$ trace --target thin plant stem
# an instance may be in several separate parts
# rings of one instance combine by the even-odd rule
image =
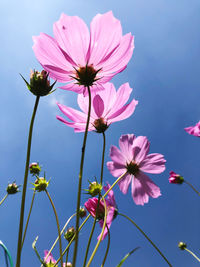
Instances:
[[[22,243],[21,247],[23,247],[24,242],[27,230],[29,222],[30,216],[31,214],[34,201],[36,192],[35,193],[35,189],[33,193],[33,194],[30,208],[27,220],[25,227],[24,233],[23,236]]]
[[[58,236],[52,246],[48,252],[48,253],[45,258],[44,260],[46,260],[47,259],[54,248],[56,244],[59,239],[59,236]],[[64,226],[60,233],[62,236],[62,234],[71,220],[76,214],[75,212],[67,221]]]
[[[6,194],[0,202],[0,205],[5,201],[8,196],[8,194]]]
[[[103,149],[102,156],[101,171],[100,182],[102,185],[103,181],[103,177],[104,163],[105,151],[106,143],[105,134],[103,131],[102,135],[103,133]]]
[[[75,237],[76,234],[75,234],[70,241],[64,251],[63,250],[62,256],[64,256],[64,255],[72,243],[74,241]],[[89,214],[80,226],[78,231],[80,232],[80,231],[86,222],[87,222],[91,215]],[[59,258],[53,267],[54,267],[59,263],[61,258]]]
[[[96,219],[97,211],[96,209],[96,214],[94,219],[92,228],[90,234],[86,250],[84,260],[83,267],[85,267],[86,266],[87,258],[89,250],[89,249],[91,242],[94,231],[96,224]],[[97,205],[98,207],[98,202]]]
[[[83,174],[83,169],[85,154],[85,150],[87,138],[88,131],[90,118],[91,110],[91,93],[89,85],[87,88],[88,90],[89,100],[88,113],[86,126],[84,136],[82,148],[81,159],[79,177],[78,192],[77,199],[77,203],[76,214],[77,212],[76,221],[76,226],[75,231],[76,229],[75,241],[73,257],[73,264],[72,262],[73,267],[75,267],[77,254],[78,245],[79,229],[79,221],[80,217],[79,213],[81,197],[82,178]]]
[[[128,173],[126,172],[124,173],[114,182],[103,196],[102,198],[105,198],[115,185]]]
[[[96,253],[101,241],[103,237],[104,231],[106,226],[107,212],[107,207],[106,202],[104,197],[102,197],[102,199],[104,203],[105,213],[104,217],[104,221],[100,237],[95,247],[89,260],[86,267],[89,267]]]
[[[98,200],[97,207],[94,220],[92,228],[90,234],[87,246],[85,255],[84,260],[83,267],[87,266],[86,265],[88,253],[94,231],[96,225],[96,221],[99,207],[100,200],[100,196],[99,194]],[[100,184],[104,183],[103,182],[103,176],[104,164],[105,150],[106,142],[105,138],[105,134],[103,131],[102,135],[103,133],[103,147],[102,156],[101,169]]]
[[[3,251],[7,254],[10,266],[11,267],[15,266],[13,265],[13,261],[10,253],[7,248],[1,240],[0,241],[0,246],[5,250]]]
[[[153,242],[143,231],[133,220],[126,215],[122,214],[123,213],[119,213],[117,214],[122,216],[131,222],[144,236],[152,245],[158,252],[167,263],[170,267],[172,267],[172,266],[167,259],[159,249]]]
[[[61,266],[63,266],[62,250],[62,246],[61,235],[60,229],[59,222],[56,210],[53,202],[47,190],[45,188],[45,191],[49,199],[53,209],[55,215],[57,226],[58,233],[59,239],[59,246],[60,254],[61,262]]]
[[[69,251],[70,247],[69,247],[66,254],[66,264],[67,264],[69,253]]]
[[[193,191],[195,191],[200,197],[200,192],[196,190],[196,188],[194,186],[184,179],[184,181],[189,187],[193,189]]]
[[[101,267],[104,267],[104,265],[106,261],[108,254],[110,246],[110,232],[108,226],[106,225],[108,232],[108,241],[105,255],[103,261],[101,265]]]
[[[186,248],[183,249],[185,250],[191,254],[196,260],[200,262],[200,260],[193,252]]]
[[[20,219],[19,227],[18,238],[17,254],[16,267],[20,267],[21,254],[22,242],[23,224],[24,217],[25,201],[26,195],[27,183],[29,167],[30,158],[31,146],[32,137],[33,127],[35,117],[39,101],[40,97],[41,96],[37,96],[36,98],[32,116],[30,124],[28,140],[27,151],[25,169],[24,180],[23,185],[22,198],[21,202]]]

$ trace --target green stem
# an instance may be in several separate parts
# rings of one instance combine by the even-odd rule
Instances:
[[[62,256],[64,256],[64,255],[74,240],[75,238],[76,233],[68,244],[64,251],[63,250]],[[90,217],[92,215],[89,214],[83,222],[79,228],[78,232],[79,231],[80,233],[80,231],[84,225]],[[53,267],[55,267],[59,262],[61,258],[59,258]]]
[[[69,247],[66,254],[66,264],[67,264],[69,253],[69,251],[70,247]]]
[[[104,221],[100,237],[96,245],[90,258],[88,262],[86,267],[89,267],[96,253],[101,241],[103,237],[104,231],[106,226],[107,212],[107,207],[106,202],[103,196],[102,199],[104,203],[105,213],[104,217]]]
[[[97,207],[94,220],[93,224],[89,238],[86,250],[83,266],[84,267],[86,266],[87,258],[89,250],[89,249],[91,242],[95,227],[96,223],[97,216],[99,207],[100,200],[100,196],[99,194],[98,200]],[[106,142],[105,138],[105,134],[103,131],[103,150],[102,154],[101,169],[100,184],[104,183],[103,182],[103,176],[104,164],[105,150]]]
[[[200,259],[191,251],[189,249],[185,248],[185,250],[189,252],[196,260],[200,262]]]
[[[10,254],[10,253],[7,248],[0,239],[0,246],[2,246],[4,250],[4,251],[7,255],[9,260],[10,266],[11,267],[15,266],[13,264],[12,258]]]
[[[46,260],[54,248],[56,244],[59,239],[59,236],[58,236],[53,244],[51,248],[48,252],[48,253],[45,258],[45,260]],[[67,221],[64,226],[63,229],[62,229],[60,234],[62,235],[62,234],[71,220],[76,214],[75,212]]]
[[[6,194],[0,202],[0,205],[3,203],[8,196],[8,194]]]
[[[89,100],[88,113],[86,126],[85,131],[82,148],[81,161],[80,166],[79,179],[78,192],[77,199],[77,203],[76,214],[77,212],[76,221],[76,232],[74,249],[73,258],[73,264],[72,262],[73,267],[75,267],[77,254],[78,244],[79,231],[78,233],[79,225],[79,221],[80,217],[79,213],[81,197],[82,178],[83,174],[83,169],[85,154],[85,150],[87,138],[88,131],[90,118],[91,110],[91,95],[90,88],[88,85],[87,89],[88,89]]]
[[[101,266],[102,267],[104,267],[104,265],[106,261],[108,254],[110,246],[110,232],[108,226],[107,228],[107,224],[106,226],[108,231],[108,240],[106,252],[102,263]]]
[[[172,266],[167,259],[159,249],[153,242],[143,231],[132,219],[125,215],[121,213],[119,213],[117,214],[122,216],[131,222],[144,236],[152,245],[158,252],[160,254],[170,267],[172,267]]]
[[[126,172],[124,173],[114,182],[103,196],[105,198],[115,185],[128,173]]]
[[[53,202],[47,190],[45,188],[45,191],[49,199],[53,209],[55,215],[57,226],[58,233],[59,239],[59,246],[60,254],[61,262],[61,266],[63,266],[62,250],[61,234],[60,229],[59,222],[56,210]]]
[[[24,232],[23,236],[22,243],[21,247],[23,247],[24,242],[27,230],[29,222],[30,217],[32,210],[33,205],[35,196],[35,192],[36,194],[35,189],[33,193],[33,194],[30,208],[27,220]]]
[[[194,186],[184,179],[184,182],[194,190],[192,191],[195,191],[200,197],[200,192],[196,190]]]
[[[27,182],[29,167],[30,158],[31,146],[32,137],[33,127],[35,117],[39,101],[40,97],[41,96],[37,96],[36,99],[32,116],[29,130],[28,143],[27,148],[27,152],[26,161],[24,178],[23,187],[21,204],[20,219],[19,227],[18,238],[17,254],[16,267],[20,267],[21,253],[22,238],[23,226],[24,214],[25,204],[26,192],[27,186]]]
[[[101,173],[100,182],[102,185],[103,180],[103,176],[104,164],[105,151],[106,143],[105,134],[103,131],[102,135],[103,133],[103,147],[102,158],[101,169]]]
[[[94,219],[92,228],[90,234],[86,250],[84,260],[83,267],[85,267],[86,266],[87,258],[89,250],[89,249],[91,242],[94,231],[96,224],[96,217],[98,213],[97,212],[98,209],[97,208],[95,218]],[[98,207],[98,204],[97,205]]]

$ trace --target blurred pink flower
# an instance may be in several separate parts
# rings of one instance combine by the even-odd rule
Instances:
[[[122,29],[120,21],[114,17],[112,11],[103,14],[97,14],[93,19],[90,26],[90,32],[83,20],[76,16],[68,16],[65,14],[61,14],[59,21],[55,22],[53,26],[53,30],[55,38],[43,33],[38,36],[33,37],[34,44],[33,49],[38,60],[45,70],[50,73],[50,77],[60,82],[69,84],[61,87],[62,89],[74,91],[78,93],[87,93],[86,86],[92,86],[92,91],[97,90],[103,90],[102,84],[106,83],[115,75],[125,69],[132,55],[134,47],[133,36],[129,33],[123,36],[122,33]]]
[[[119,145],[120,149],[114,146],[111,147],[110,154],[112,161],[106,163],[109,170],[114,177],[118,177],[125,173],[124,177],[118,182],[119,187],[123,194],[127,194],[128,188],[131,182],[132,197],[137,205],[143,205],[149,201],[149,196],[153,198],[157,198],[161,195],[159,187],[152,182],[149,178],[144,172],[157,174],[163,172],[165,169],[165,160],[163,155],[157,153],[149,154],[148,155],[150,144],[145,136],[141,136],[135,137],[134,134],[129,134],[125,135],[122,135],[119,140]]]
[[[191,126],[191,127],[184,128],[184,130],[190,134],[195,136],[200,137],[200,120],[195,126]]]
[[[47,254],[48,256],[49,251],[47,250],[45,250],[44,253],[44,262],[48,264],[49,263],[56,263],[56,261],[53,257],[51,253],[49,255],[46,259]]]
[[[106,200],[105,198],[107,209],[107,215],[106,224],[107,226],[104,231],[102,239],[103,241],[104,239],[108,233],[108,229],[110,229],[111,224],[113,220],[117,215],[117,208],[116,204],[113,190],[109,190],[111,191],[108,193]],[[95,218],[97,206],[98,202],[98,198],[94,198],[96,197],[88,199],[89,200],[85,202],[85,206],[89,213]],[[105,211],[104,204],[103,200],[101,200],[99,204],[99,207],[97,217],[98,220],[101,228],[103,227]],[[106,193],[110,187],[110,184],[107,183],[107,184],[108,185],[103,187]],[[98,237],[99,240],[101,234]]]
[[[132,91],[128,83],[122,85],[117,92],[113,84],[111,83],[104,84],[105,90],[97,93],[92,94],[92,102],[90,122],[89,127],[89,131],[95,130],[100,133],[105,131],[111,123],[122,120],[126,119],[132,115],[138,102],[134,98],[130,103],[125,105],[129,98]],[[74,128],[74,132],[81,132],[85,131],[86,124],[87,120],[88,108],[88,96],[78,95],[78,103],[80,108],[83,112],[74,109],[60,104],[58,106],[65,116],[66,115],[72,122],[66,120],[59,116],[56,118],[61,121],[67,125]]]
[[[180,175],[172,171],[170,171],[169,183],[178,184],[182,184],[184,181],[183,177]]]

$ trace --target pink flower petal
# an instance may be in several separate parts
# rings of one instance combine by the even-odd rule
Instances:
[[[104,110],[104,103],[102,99],[99,95],[96,95],[93,99],[93,107],[95,112],[98,118],[99,116],[99,119],[102,115]]]
[[[109,54],[110,56],[119,44],[122,36],[122,31],[120,21],[116,19],[113,15],[111,11],[104,14],[99,14],[94,17],[91,23],[90,29],[91,35],[90,45],[88,53],[89,64],[93,64],[96,65],[107,58]]]
[[[57,104],[62,113],[66,115],[69,119],[75,122],[79,122],[84,123],[86,124],[87,118],[86,114],[77,110],[74,109],[58,103],[59,104]]]
[[[139,165],[140,170],[141,170],[148,173],[152,173],[156,174],[161,173],[165,170],[165,164],[166,160],[165,160],[163,155],[158,153],[154,153],[146,156],[146,157]]]
[[[109,161],[111,162],[107,162],[107,167],[112,175],[115,177],[119,177],[120,176],[124,173],[126,172],[126,168],[125,165],[119,164],[115,162]]]
[[[110,190],[107,196],[107,200],[108,200],[110,206],[116,207],[116,203],[115,199],[114,192],[113,190]],[[106,192],[110,189],[110,185],[107,181],[107,185],[103,187],[104,191]]]
[[[120,189],[123,194],[127,194],[128,188],[130,184],[132,177],[133,176],[127,173],[118,183]]]
[[[108,212],[106,222],[106,226],[107,226],[104,231],[102,239],[102,241],[104,240],[108,233],[108,228],[109,230],[113,219],[113,218],[115,210],[115,208],[113,207],[108,207]],[[99,222],[101,229],[103,226],[104,220],[100,220]],[[98,241],[101,235],[101,232],[99,236],[98,237]]]
[[[57,116],[56,117],[56,118],[68,126],[73,128],[77,130],[74,131],[79,132],[84,132],[85,130],[85,123],[69,122],[62,118],[63,117]],[[89,128],[88,130],[90,131],[94,129]]]
[[[87,62],[86,58],[89,45],[90,35],[87,27],[84,21],[78,17],[76,16],[67,16],[66,14],[62,14],[59,20],[55,23],[54,24],[54,32],[55,38],[59,45],[75,62],[77,66],[85,66]]]
[[[122,135],[119,140],[119,146],[122,152],[126,158],[126,163],[128,163],[132,161],[133,159],[132,148],[134,139],[137,138],[133,135],[135,134],[128,134],[126,135]]]
[[[190,134],[195,136],[200,137],[200,120],[195,126],[191,126],[191,127],[184,128],[184,130]]]
[[[116,163],[123,165],[127,166],[126,165],[126,159],[122,153],[117,147],[113,146],[112,146],[110,150],[110,156],[112,160]]]
[[[145,190],[145,189],[141,183],[141,180],[138,179],[134,177],[132,180],[131,188],[132,196],[133,199],[136,205],[143,205],[149,201],[149,197]]]
[[[133,146],[133,157],[134,161],[138,164],[145,158],[149,151],[150,144],[148,140],[145,136],[138,136],[138,137],[134,139]]]
[[[140,171],[139,176],[138,174],[136,179],[138,179],[141,183],[145,191],[149,196],[153,198],[157,198],[157,197],[161,196],[160,188],[150,179],[147,175]]]

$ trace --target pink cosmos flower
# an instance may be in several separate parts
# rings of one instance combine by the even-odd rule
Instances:
[[[170,171],[169,183],[178,184],[182,184],[184,182],[184,178],[180,175],[172,171]]]
[[[114,177],[118,177],[125,173],[126,173],[123,177],[118,183],[119,187],[123,194],[127,194],[128,188],[131,182],[132,197],[137,205],[143,205],[149,201],[149,196],[153,198],[157,198],[161,195],[159,187],[153,183],[144,172],[157,174],[163,172],[165,169],[165,160],[163,155],[157,153],[149,154],[148,155],[150,144],[148,140],[145,136],[139,136],[137,137],[132,134],[128,134],[126,135],[122,135],[119,140],[119,145],[120,149],[114,146],[111,147],[110,154],[112,161],[106,163],[109,170]]]
[[[190,134],[195,136],[200,137],[200,120],[195,126],[191,126],[191,127],[184,128],[184,130]]]
[[[33,37],[34,44],[33,49],[38,60],[43,67],[50,75],[54,79],[63,83],[68,83],[60,88],[73,91],[79,93],[87,93],[86,86],[92,86],[92,91],[97,90],[103,90],[102,84],[106,83],[115,75],[125,69],[132,55],[134,47],[133,40],[133,36],[129,33],[123,36],[120,21],[113,16],[112,11],[103,14],[97,14],[93,19],[90,26],[90,32],[83,20],[76,16],[69,16],[65,14],[61,14],[59,21],[55,22],[53,26],[54,38],[44,33]]]
[[[95,130],[100,133],[105,131],[111,123],[118,121],[123,120],[131,116],[134,111],[136,106],[139,102],[134,99],[128,104],[125,105],[129,98],[132,91],[128,83],[122,85],[117,92],[113,84],[111,83],[104,84],[105,90],[97,93],[92,94],[92,103],[90,121],[89,127],[89,131]],[[67,125],[74,128],[74,132],[81,132],[85,131],[86,124],[87,120],[88,108],[88,96],[78,95],[78,103],[82,112],[66,106],[59,104],[58,105],[63,114],[67,116],[72,122],[66,120],[59,116],[56,118],[61,121]]]
[[[110,190],[105,201],[106,201],[107,215],[106,224],[107,226],[104,231],[102,239],[103,241],[105,237],[106,237],[108,233],[108,229],[110,229],[111,224],[113,220],[116,217],[117,213],[117,208],[116,204],[113,190]],[[85,206],[89,213],[95,218],[97,206],[98,202],[98,198],[94,198],[96,197],[88,199],[89,200],[85,202]],[[100,226],[101,228],[103,227],[105,211],[104,204],[105,203],[101,200],[99,204],[99,206],[97,218],[99,221]],[[107,183],[107,184],[108,185],[103,187],[106,193],[110,187],[110,184]],[[99,240],[101,234],[98,237]]]

